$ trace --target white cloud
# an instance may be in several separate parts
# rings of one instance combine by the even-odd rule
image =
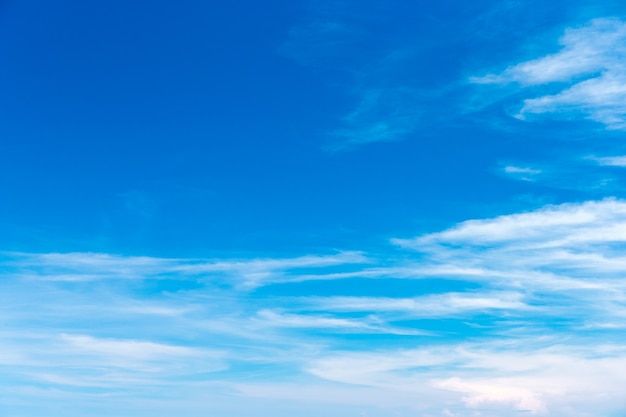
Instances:
[[[166,359],[180,357],[189,357],[198,356],[202,354],[201,350],[192,348],[138,340],[122,340],[97,338],[87,335],[79,335],[61,334],[60,339],[76,354],[94,355],[116,363],[124,363],[133,364],[160,359]]]
[[[334,255],[311,255],[288,259],[258,259],[238,261],[220,261],[181,266],[180,269],[186,272],[197,274],[211,272],[221,272],[226,274],[239,284],[242,288],[249,289],[277,282],[289,281],[294,274],[297,278],[299,269],[314,268],[322,268],[342,265],[361,264],[371,262],[360,252],[341,252]]]
[[[508,173],[519,174],[537,174],[541,173],[541,170],[531,168],[527,167],[509,166],[505,166],[504,168],[504,172]]]
[[[557,94],[524,100],[522,108],[516,117],[523,119],[529,114],[556,113],[569,113],[573,111],[580,111],[590,119],[604,124],[610,129],[617,129],[622,130],[626,128],[626,71],[622,74],[605,73],[598,77],[580,82]]]
[[[297,314],[284,313],[266,309],[258,312],[257,317],[264,326],[309,329],[325,329],[338,332],[361,333],[377,333],[403,335],[426,335],[430,333],[411,329],[399,328],[395,328],[385,325],[383,321],[374,316],[356,319],[338,318],[331,315]]]
[[[579,76],[602,72],[608,69],[621,71],[624,67],[621,57],[626,51],[626,25],[618,19],[605,18],[603,19],[595,19],[585,26],[567,29],[565,33],[558,41],[562,48],[559,52],[547,56],[518,64],[508,68],[505,72],[499,75],[489,75],[485,77],[474,77],[473,81],[479,83],[500,83],[517,82],[523,85],[539,85],[554,82],[567,82]]]
[[[576,346],[555,343],[557,338],[527,338],[476,344],[463,344],[426,347],[410,350],[389,350],[374,352],[343,353],[314,361],[307,370],[313,374],[333,381],[403,392],[412,392],[422,398],[441,397],[441,390],[457,393],[456,399],[472,410],[487,415],[512,416],[522,411],[538,414],[581,416],[602,414],[603,409],[617,406],[621,397],[621,388],[626,380],[621,370],[626,363],[626,354],[623,347],[597,344]],[[453,403],[449,398],[447,404]]]
[[[534,168],[526,167],[522,167],[511,165],[506,165],[503,169],[504,174],[519,180],[526,181],[534,181],[538,175],[542,174],[542,170]]]
[[[530,390],[517,387],[507,386],[493,381],[485,382],[468,382],[458,378],[450,378],[450,379],[435,381],[434,387],[455,391],[459,391],[467,395],[461,398],[468,408],[478,408],[495,403],[500,403],[511,404],[516,410],[523,411],[529,411],[533,414],[542,413],[546,411],[546,406],[542,400],[534,393]]]
[[[491,219],[467,221],[445,231],[426,235],[412,240],[393,240],[398,245],[423,249],[439,245],[468,245],[472,246],[506,244],[509,249],[537,249],[555,247],[566,247],[576,245],[604,244],[626,242],[626,202],[614,199],[606,199],[601,201],[592,201],[581,203],[550,206],[532,212],[502,216]]]
[[[489,219],[463,222],[447,230],[410,239],[395,239],[394,243],[420,252],[433,263],[430,271],[424,271],[436,276],[471,281],[496,290],[522,292],[525,304],[544,309],[541,314],[571,321],[571,326],[589,328],[619,321],[624,312],[626,296],[626,281],[622,280],[626,267],[626,258],[623,254],[626,246],[626,202],[614,199],[548,206],[532,212],[512,214]],[[519,314],[524,309],[516,309]]]
[[[450,293],[410,298],[360,297],[330,297],[309,299],[310,307],[321,310],[339,312],[400,312],[407,313],[409,317],[451,317],[464,314],[494,310],[522,310],[530,308],[522,300],[522,294],[514,292],[483,292],[477,294],[465,293]]]
[[[540,166],[536,164],[502,164],[496,172],[510,179],[529,182],[537,182],[546,187],[561,189],[581,191],[588,193],[607,195],[619,192],[622,187],[618,178],[613,174],[602,169],[595,169],[589,166],[589,160],[595,160],[590,156],[582,158],[578,155],[572,158],[552,158],[548,160],[541,161]],[[577,178],[573,182],[572,178]]]
[[[596,157],[594,156],[589,158],[594,160],[600,165],[605,166],[626,167],[626,156],[622,156],[600,157]]]
[[[0,314],[4,321],[0,334],[0,361],[6,386],[45,386],[86,395],[91,388],[107,393],[153,393],[178,386],[195,390],[198,399],[208,383],[234,390],[224,397],[233,400],[254,396],[298,401],[307,395],[302,389],[286,388],[301,378],[319,393],[341,386],[349,398],[327,397],[324,401],[359,406],[358,393],[372,393],[369,404],[389,404],[392,397],[419,415],[440,415],[444,408],[457,415],[514,416],[523,410],[553,416],[585,417],[597,410],[619,410],[626,354],[623,348],[623,324],[626,317],[626,256],[626,202],[616,199],[547,206],[537,210],[463,222],[444,230],[408,239],[396,239],[384,259],[377,260],[359,252],[268,259],[177,259],[137,258],[97,254],[3,254],[0,260],[4,278],[0,281]],[[341,282],[323,286],[324,296],[309,291],[316,283],[286,285],[305,281],[349,279],[350,288]],[[189,279],[198,285],[178,286]],[[361,278],[364,287],[351,286]],[[414,398],[426,399],[417,405]]]
[[[291,272],[296,272],[300,269],[330,267],[345,264],[360,264],[370,262],[361,252],[347,251],[331,255],[308,255],[294,258],[272,259],[183,259],[123,256],[94,253],[60,253],[40,254],[4,252],[5,264],[12,269],[11,273],[16,276],[34,280],[61,281],[130,280],[161,279],[194,280],[227,279],[229,283],[247,289],[289,279]]]
[[[588,25],[568,29],[559,41],[562,48],[559,52],[512,66],[499,75],[491,75],[471,78],[472,83],[497,84],[518,83],[524,87],[557,83],[563,84],[557,93],[526,99],[516,117],[523,119],[532,114],[572,114],[581,113],[587,118],[604,124],[608,129],[626,129],[626,24],[617,18],[593,19]]]
[[[211,373],[227,369],[226,352],[221,350],[171,344],[139,339],[103,338],[85,334],[56,334],[40,329],[32,329],[17,331],[10,335],[5,334],[1,336],[3,347],[0,351],[0,362],[5,368],[5,378],[24,384],[45,384],[51,388],[66,389],[73,387],[97,387],[113,392],[120,390],[135,390],[154,385],[169,385],[172,379],[185,379],[198,373]]]

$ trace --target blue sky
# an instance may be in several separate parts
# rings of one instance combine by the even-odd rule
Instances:
[[[65,416],[201,416],[508,417],[517,416],[620,417],[626,412],[623,388],[626,384],[626,257],[626,5],[619,1],[355,1],[173,2],[128,0],[104,2],[5,0],[0,7],[0,417]]]

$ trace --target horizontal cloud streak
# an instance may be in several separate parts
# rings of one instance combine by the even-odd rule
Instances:
[[[75,281],[151,279],[227,279],[231,284],[249,288],[269,283],[275,280],[287,279],[289,275],[288,271],[311,268],[322,268],[340,265],[368,263],[368,259],[359,252],[344,252],[334,255],[313,255],[296,258],[276,259],[217,260],[203,259],[175,259],[144,257],[132,257],[93,253],[35,254],[4,252],[5,262],[11,273],[25,278],[40,279],[55,281]]]

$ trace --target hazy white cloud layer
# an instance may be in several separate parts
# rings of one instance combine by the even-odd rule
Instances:
[[[626,129],[626,23],[616,18],[598,18],[583,26],[568,28],[559,40],[560,51],[511,66],[501,73],[472,78],[472,82],[484,84],[502,84],[517,83],[523,88],[543,86],[552,92],[530,97],[524,100],[516,116],[521,119],[525,119],[532,115],[547,114],[575,117],[581,114],[588,119],[602,123],[609,129]]]
[[[3,369],[2,389],[13,404],[33,402],[50,406],[66,400],[76,404],[98,404],[104,397],[133,408],[147,395],[160,400],[143,404],[154,415],[165,415],[183,399],[191,416],[218,409],[236,416],[235,403],[253,407],[271,399],[291,402],[315,401],[310,416],[331,406],[365,410],[392,409],[399,415],[458,416],[515,416],[521,412],[550,416],[607,415],[624,409],[622,388],[625,384],[626,262],[626,203],[617,198],[543,207],[534,211],[463,222],[445,230],[412,238],[393,240],[398,255],[383,259],[356,251],[278,259],[167,259],[84,253],[50,254],[2,253],[0,309],[4,322],[0,334],[0,363]],[[318,296],[300,285],[319,280],[332,281],[334,290]],[[384,292],[400,282],[407,286],[401,295]]]

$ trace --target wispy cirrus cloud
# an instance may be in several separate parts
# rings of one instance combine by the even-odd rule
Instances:
[[[536,168],[515,166],[516,165],[506,165],[502,170],[504,174],[513,178],[524,181],[535,181],[540,174],[542,174],[542,170]]]
[[[204,347],[194,347],[139,339],[105,338],[84,334],[59,334],[41,329],[30,328],[25,332],[16,331],[12,334],[2,334],[3,347],[0,353],[0,363],[7,368],[6,376],[22,384],[45,385],[60,388],[67,387],[74,389],[97,387],[114,392],[125,389],[143,389],[147,386],[160,385],[168,385],[170,380],[180,378],[185,379],[198,373],[211,373],[227,369],[226,352]]]
[[[396,14],[399,4],[394,1],[383,4],[367,5],[350,1],[345,2],[322,2],[311,7],[309,18],[292,28],[278,52],[290,57],[300,64],[325,71],[326,75],[341,73],[340,81],[334,80],[330,83],[343,89],[344,93],[352,102],[338,118],[337,127],[329,129],[326,135],[328,139],[325,149],[332,152],[351,150],[367,144],[396,141],[411,137],[426,120],[430,102],[444,95],[447,88],[440,83],[433,85],[433,77],[429,75],[431,66],[423,62],[426,52],[443,42],[443,38],[424,38],[416,28],[415,19],[422,20],[422,25],[432,25],[430,17],[416,15],[414,20]],[[404,32],[417,32],[407,38]],[[388,27],[384,32],[378,29],[383,25]],[[390,25],[390,17],[395,17],[395,23]]]
[[[603,166],[622,167],[626,167],[626,156],[610,156],[600,157],[592,156],[588,158],[595,161],[600,165]]]
[[[4,319],[0,339],[0,360],[11,387],[55,387],[66,398],[99,390],[109,396],[160,392],[178,385],[197,395],[209,386],[226,391],[228,398],[302,399],[303,391],[289,383],[295,379],[321,393],[338,384],[348,397],[327,396],[327,404],[358,404],[358,392],[376,392],[370,398],[383,402],[392,398],[413,411],[429,415],[475,413],[483,417],[516,415],[521,412],[582,417],[597,409],[618,410],[626,355],[623,349],[623,324],[626,317],[626,259],[621,255],[626,244],[626,203],[618,198],[548,206],[532,211],[466,221],[441,231],[397,240],[384,257],[355,252],[270,259],[169,259],[99,254],[1,254],[0,311]],[[311,281],[326,280],[325,294],[311,294]],[[385,291],[402,281],[403,291]],[[418,395],[427,400],[416,406],[412,399]],[[370,296],[356,293],[369,286]]]
[[[467,221],[445,231],[424,235],[412,240],[394,240],[399,244],[411,247],[430,247],[447,244],[470,244],[475,247],[480,245],[497,244],[514,245],[515,249],[558,247],[575,244],[588,245],[596,243],[626,242],[626,202],[610,198],[604,200],[548,206],[536,211],[502,216],[491,219]]]
[[[449,293],[410,298],[362,297],[328,297],[316,299],[308,299],[305,306],[319,310],[335,312],[359,312],[382,313],[404,313],[406,317],[416,318],[433,317],[451,317],[489,311],[494,315],[494,310],[505,310],[509,312],[528,309],[528,305],[524,303],[522,294],[513,292],[497,292],[491,293],[482,291],[478,293]]]
[[[343,265],[369,263],[368,259],[360,252],[349,251],[330,255],[311,255],[294,258],[276,259],[183,259],[124,256],[95,253],[58,253],[40,254],[4,252],[5,262],[10,274],[41,280],[62,281],[128,280],[138,279],[216,280],[226,280],[229,284],[249,289],[270,283],[275,280],[287,280],[291,271],[321,268]]]
[[[561,48],[558,52],[511,66],[501,73],[470,78],[472,82],[480,84],[504,84],[517,83],[523,88],[544,86],[549,93],[524,99],[521,107],[515,117],[525,119],[532,115],[547,114],[571,117],[582,115],[586,118],[603,124],[609,129],[622,130],[626,128],[626,58],[626,25],[622,20],[615,18],[600,18],[593,20],[584,26],[569,28],[559,40]],[[535,87],[530,94],[538,94]]]
[[[326,308],[324,310],[327,314],[323,315],[307,313],[302,313],[296,314],[266,309],[258,311],[256,319],[262,321],[265,326],[273,327],[294,328],[313,330],[318,329],[324,329],[328,331],[342,333],[356,333],[365,334],[372,333],[377,334],[417,336],[424,335],[431,335],[431,333],[414,329],[395,327],[387,325],[385,320],[372,315],[356,318],[343,318],[337,317],[332,314],[340,309]]]
[[[565,157],[553,157],[549,159],[543,158],[532,163],[527,162],[507,161],[501,163],[492,171],[508,179],[530,183],[534,183],[555,190],[571,190],[591,195],[606,195],[610,193],[618,194],[624,187],[622,179],[615,171],[612,172],[604,168],[612,161],[604,161],[596,157],[573,155],[569,155]],[[572,181],[571,177],[577,177],[577,181]]]
[[[420,123],[421,113],[419,103],[419,93],[416,89],[406,87],[370,87],[358,89],[359,102],[356,108],[343,118],[345,126],[330,133],[330,135],[334,140],[328,149],[335,150],[341,150],[364,144],[397,140],[401,139],[412,133]]]
[[[487,286],[524,292],[526,302],[536,306],[551,307],[542,314],[570,321],[571,327],[601,326],[619,321],[625,306],[626,284],[622,278],[626,263],[622,253],[626,243],[626,203],[620,200],[607,199],[582,203],[548,206],[532,212],[501,216],[496,218],[463,222],[445,231],[424,235],[414,239],[394,240],[396,244],[425,253],[436,264],[441,264],[439,275],[464,280],[477,280]]]

